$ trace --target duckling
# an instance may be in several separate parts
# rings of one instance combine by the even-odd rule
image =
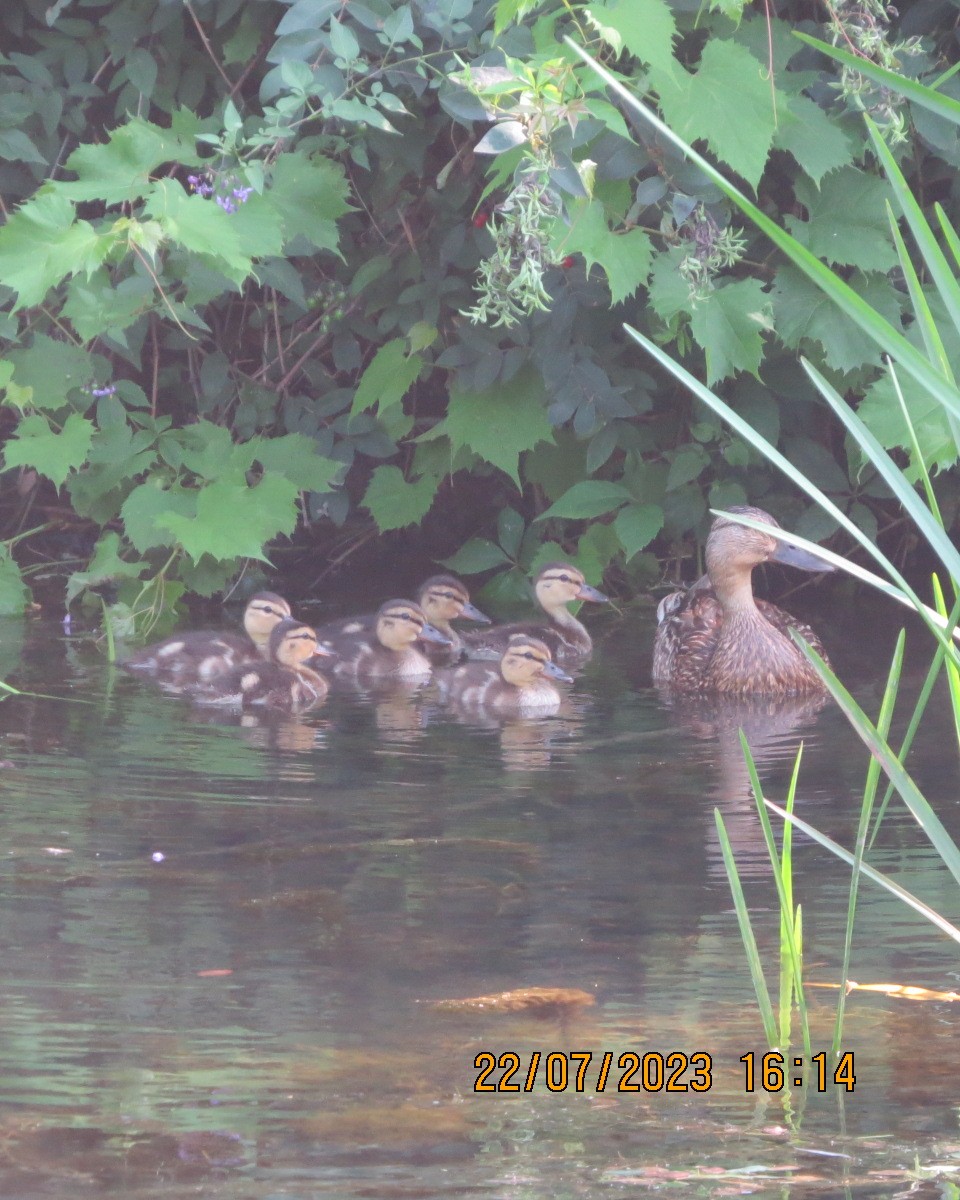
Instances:
[[[441,693],[459,707],[489,713],[525,715],[549,715],[557,711],[561,702],[560,694],[547,677],[570,683],[573,678],[552,662],[551,649],[541,640],[522,633],[512,635],[498,664],[478,661],[466,663],[446,671],[441,682]]]
[[[400,599],[385,602],[375,615],[373,629],[352,628],[360,622],[347,623],[342,632],[323,638],[318,645],[337,660],[332,669],[338,677],[364,679],[378,678],[417,679],[428,677],[431,671],[431,661],[416,644],[420,639],[448,647],[449,639],[428,623],[422,609],[412,601]]]
[[[243,663],[216,677],[197,684],[188,689],[196,702],[204,704],[255,706],[301,711],[312,706],[325,697],[329,689],[328,681],[305,663],[316,656],[326,656],[327,652],[318,645],[315,631],[309,626],[290,618],[285,618],[276,625],[270,635],[268,648],[269,660]]]
[[[291,615],[290,606],[282,596],[264,590],[253,595],[248,602],[243,617],[243,625],[247,636],[228,631],[189,631],[169,637],[136,652],[123,665],[130,670],[155,675],[174,685],[189,685],[214,679],[240,664],[259,661],[267,657],[270,635],[278,623]]]
[[[586,583],[582,572],[570,564],[554,562],[545,565],[536,576],[534,590],[537,602],[549,618],[549,623],[535,622],[517,622],[494,626],[491,630],[463,636],[470,658],[489,658],[492,652],[502,656],[514,634],[524,634],[546,643],[553,658],[559,661],[581,661],[589,656],[592,650],[592,639],[583,624],[569,612],[566,606],[575,600],[587,600],[599,603],[608,603],[608,597]]]
[[[822,643],[812,629],[782,609],[753,595],[751,570],[762,562],[775,561],[813,572],[829,572],[835,568],[824,560],[770,536],[718,516],[712,525],[705,551],[707,574],[686,590],[667,595],[659,605],[653,664],[653,681],[681,692],[711,692],[738,695],[793,695],[823,691],[821,680],[789,636],[792,628],[826,660]],[[729,509],[779,529],[777,522],[765,511],[744,505]]]
[[[448,640],[448,646],[424,640],[418,648],[435,664],[445,664],[458,660],[463,651],[463,641],[460,635],[451,625],[452,621],[461,618],[488,625],[491,620],[472,604],[466,587],[452,575],[442,574],[428,578],[420,585],[416,598],[429,624],[442,633]],[[317,629],[320,642],[340,638],[344,635],[373,634],[378,614],[364,614],[327,623]]]

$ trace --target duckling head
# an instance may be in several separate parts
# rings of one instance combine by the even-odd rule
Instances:
[[[537,575],[534,587],[537,600],[543,609],[548,612],[559,609],[576,600],[586,600],[603,603],[610,599],[605,595],[586,583],[585,578],[580,570],[570,564],[554,562],[545,565]]]
[[[501,675],[509,683],[520,688],[533,686],[545,675],[566,682],[572,682],[572,677],[552,662],[551,652],[547,645],[538,639],[522,634],[515,634],[510,639],[500,664]]]
[[[769,560],[813,572],[830,572],[836,569],[833,565],[813,554],[784,542],[769,534],[737,524],[724,516],[715,518],[706,544],[705,558],[708,575],[720,597],[733,599],[750,588],[750,576],[754,567]],[[729,512],[743,515],[777,529],[781,528],[777,521],[765,511],[751,506],[731,506]]]
[[[270,635],[269,644],[270,659],[281,665],[295,670],[315,655],[327,653],[317,643],[317,636],[312,627],[290,618],[285,618],[275,625]]]
[[[450,639],[427,622],[426,616],[420,606],[410,600],[391,600],[382,605],[376,614],[376,635],[380,643],[388,649],[399,652],[411,646],[418,638],[444,645],[450,645]]]
[[[491,621],[470,602],[469,593],[462,583],[452,575],[438,575],[429,578],[422,584],[418,592],[418,601],[428,621],[441,629],[454,619],[463,618],[486,624]]]
[[[255,594],[249,599],[244,613],[243,624],[247,634],[257,646],[266,646],[273,630],[280,621],[291,617],[291,610],[287,601],[277,594],[264,591]]]

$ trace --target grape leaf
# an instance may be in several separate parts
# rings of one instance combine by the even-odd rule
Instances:
[[[469,392],[452,388],[446,417],[424,436],[424,440],[446,435],[454,452],[466,446],[483,459],[505,472],[520,488],[519,455],[542,442],[552,440],[552,430],[544,409],[546,397],[542,378],[531,370],[521,370],[512,380],[481,392]]]
[[[65,277],[84,269],[88,275],[104,260],[114,242],[111,234],[99,234],[87,221],[74,221],[74,207],[62,194],[47,190],[22,206],[0,228],[0,277],[5,285],[19,294],[14,309],[39,304],[48,291]]]
[[[665,119],[675,132],[689,141],[705,139],[713,152],[755,188],[763,172],[777,125],[769,85],[763,77],[764,67],[746,48],[731,41],[713,37],[705,45],[697,72],[692,76],[680,67],[671,71],[653,71],[653,77]]]
[[[426,475],[414,481],[407,481],[400,469],[392,465],[383,465],[374,470],[362,502],[372,515],[381,533],[419,523],[430,509],[437,492],[438,480],[432,476]]]
[[[602,38],[619,53],[624,46],[635,58],[670,73],[677,65],[673,55],[673,40],[676,35],[676,24],[671,6],[663,0],[600,0],[585,11]]]
[[[22,418],[11,440],[6,443],[4,454],[6,468],[28,466],[52,481],[57,487],[61,487],[70,472],[77,469],[85,461],[94,430],[93,424],[78,413],[71,413],[60,432],[53,431],[44,415],[36,413]]]
[[[185,489],[178,485],[163,487],[161,477],[148,480],[132,490],[127,497],[120,510],[126,536],[139,553],[143,553],[157,546],[171,546],[177,541],[172,531],[162,529],[157,523],[157,518],[164,514],[178,513],[189,519],[195,515],[198,495],[196,489]]]
[[[943,469],[955,465],[957,452],[946,412],[941,404],[924,391],[915,387],[906,390],[905,399],[920,449],[928,469],[938,468]],[[899,447],[912,452],[912,439],[891,379],[886,374],[871,385],[857,410],[859,416],[884,447],[888,449]],[[912,462],[906,472],[909,478],[915,481],[918,477],[918,464]]]
[[[779,122],[774,138],[774,146],[790,153],[814,183],[819,184],[824,175],[851,162],[853,151],[852,141],[848,133],[817,104],[804,95],[786,96],[778,92]]]
[[[831,264],[855,266],[864,271],[887,271],[896,266],[898,259],[891,237],[886,208],[891,192],[889,183],[849,165],[825,175],[818,190],[813,183],[799,177],[796,184],[796,198],[807,208],[807,220],[787,216],[786,224],[795,237],[814,254]]]
[[[196,147],[181,115],[177,132],[159,127],[139,118],[133,118],[111,132],[106,143],[82,143],[68,158],[65,168],[77,174],[76,182],[57,182],[58,191],[73,200],[101,200],[111,204],[137,200],[150,189],[152,172],[161,164],[171,162],[196,163]]]
[[[264,544],[275,536],[292,532],[296,523],[297,487],[278,473],[264,476],[256,487],[249,487],[242,478],[220,478],[204,487],[198,494],[195,517],[173,512],[163,513],[156,518],[156,524],[173,532],[181,546],[195,563],[206,553],[217,559],[244,557],[268,561],[263,553]]]
[[[152,185],[145,204],[146,213],[156,219],[167,236],[187,249],[206,256],[220,271],[237,284],[242,283],[252,270],[251,258],[243,252],[240,238],[229,214],[214,203],[198,195],[188,195],[176,180],[164,179]]]
[[[280,156],[274,167],[270,187],[264,197],[280,216],[286,242],[299,235],[305,238],[315,247],[339,253],[336,219],[352,209],[347,201],[348,186],[343,170],[338,164],[321,157],[308,158],[297,153],[287,153]]]
[[[313,438],[299,433],[292,433],[283,436],[262,439],[256,445],[255,456],[265,470],[280,472],[299,489],[307,491],[327,491],[336,475],[344,470],[344,464],[320,455],[317,451],[317,445]]]
[[[873,339],[852,322],[844,318],[837,308],[807,276],[792,266],[785,265],[778,270],[773,293],[774,322],[777,333],[786,346],[799,349],[805,340],[815,340],[822,346],[825,360],[830,367],[845,373],[867,364],[879,364],[880,353]],[[898,293],[885,275],[872,274],[868,276],[859,275],[851,282],[860,296],[890,322],[896,329],[900,327],[902,293]]]
[[[585,199],[571,204],[571,221],[569,226],[558,223],[555,233],[559,238],[559,254],[566,255],[579,252],[583,255],[588,273],[593,263],[598,263],[606,274],[612,302],[616,304],[634,293],[649,275],[652,256],[651,240],[642,230],[634,229],[624,233],[615,233],[610,230],[602,205],[594,201]]]
[[[87,387],[94,379],[94,367],[90,354],[76,345],[38,333],[29,347],[18,347],[9,351],[6,356],[14,368],[13,381],[18,387],[31,389],[30,406],[40,409],[58,409],[66,404],[69,393],[74,389]]]
[[[424,367],[423,358],[415,354],[407,355],[405,351],[406,340],[397,337],[381,346],[366,367],[359,380],[350,413],[355,414],[376,406],[381,414],[390,407],[399,404]]]
[[[763,325],[763,311],[767,303],[761,280],[745,279],[718,288],[694,308],[691,319],[691,328],[694,338],[705,351],[708,387],[740,370],[757,376],[762,352],[761,329]]]

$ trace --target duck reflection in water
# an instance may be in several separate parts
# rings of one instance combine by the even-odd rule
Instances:
[[[768,798],[781,801],[797,752],[816,735],[817,717],[828,701],[824,692],[799,696],[707,696],[685,695],[660,688],[660,696],[675,725],[700,745],[689,756],[703,762],[714,778],[706,797],[719,808],[732,844],[741,876],[770,875],[770,864],[740,738],[741,730],[745,737],[762,783],[773,772],[785,781]],[[726,877],[714,824],[711,820],[709,836],[713,860],[710,873]]]
[[[573,683],[572,676],[553,663],[550,647],[543,641],[529,634],[518,633],[511,636],[498,662],[473,661],[437,673],[437,690],[440,698],[461,723],[501,729],[501,756],[507,769],[527,769],[546,766],[550,761],[550,746],[558,734],[558,723],[537,719],[569,713],[569,705],[553,681]]]

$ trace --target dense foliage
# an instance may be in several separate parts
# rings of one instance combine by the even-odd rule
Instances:
[[[700,374],[872,535],[896,517],[872,467],[826,432],[822,403],[796,361],[801,351],[851,400],[884,446],[910,446],[901,411],[874,345],[753,229],[737,227],[720,192],[673,147],[631,124],[562,37],[587,47],[756,195],[762,207],[899,326],[906,303],[887,207],[890,186],[873,166],[858,106],[872,112],[925,207],[938,200],[956,222],[957,129],[835,65],[792,36],[797,27],[930,82],[946,71],[952,7],[915,5],[894,30],[877,3],[783,4],[776,16],[721,0],[708,11],[685,0],[600,0],[586,8],[556,0],[354,0],[117,0],[108,4],[29,0],[0,11],[0,282],[4,447],[0,611],[23,606],[37,521],[94,530],[98,540],[67,582],[68,599],[113,580],[126,613],[156,613],[188,589],[209,596],[293,531],[323,550],[345,526],[351,538],[424,526],[436,553],[463,574],[500,569],[493,587],[509,591],[520,572],[562,550],[592,577],[619,570],[635,585],[657,578],[653,544],[664,552],[703,528],[708,508],[757,499],[812,538],[832,533],[833,521],[789,492],[758,455],[701,407],[654,377],[621,326],[626,319]],[[941,412],[914,412],[925,463],[938,470],[943,512],[952,520],[954,440]],[[957,94],[949,71],[938,87]]]

